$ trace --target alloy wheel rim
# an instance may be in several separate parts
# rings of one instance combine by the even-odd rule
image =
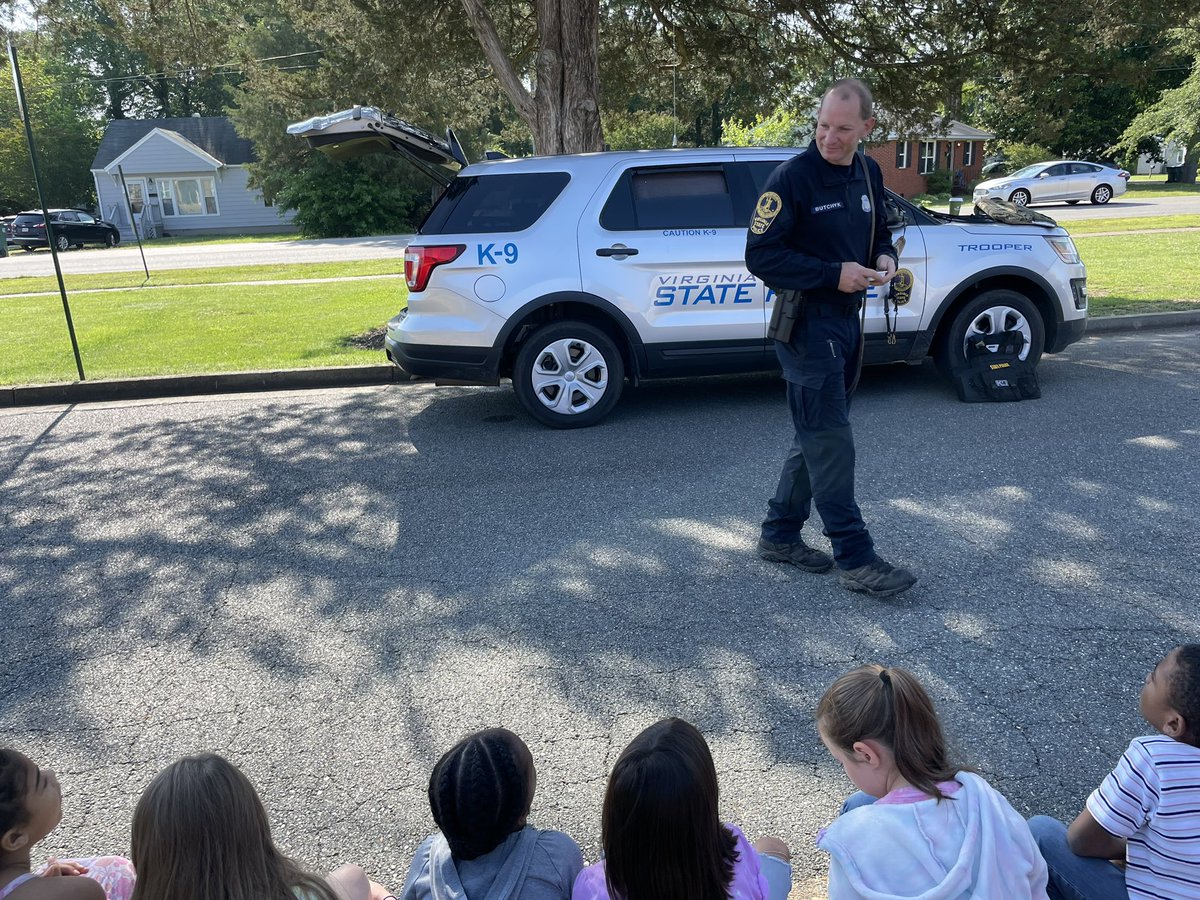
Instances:
[[[964,357],[969,342],[975,337],[995,335],[1005,331],[1019,331],[1025,339],[1019,358],[1023,360],[1027,360],[1032,344],[1032,330],[1028,320],[1019,310],[1006,305],[998,305],[984,310],[975,316],[969,324],[964,335],[962,350]]]
[[[602,354],[591,344],[579,338],[565,338],[551,343],[541,349],[534,359],[531,374],[533,392],[543,406],[557,414],[574,415],[593,409],[603,399],[608,387],[608,365]]]

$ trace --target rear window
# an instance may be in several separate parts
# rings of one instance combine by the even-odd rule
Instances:
[[[723,166],[706,167],[670,167],[626,171],[617,183],[601,214],[601,226],[607,230],[649,230],[687,228],[735,228],[734,205]]]
[[[420,228],[421,234],[451,234],[517,232],[529,228],[540,218],[569,182],[570,176],[564,172],[521,173],[460,177],[454,179],[439,199]]]
[[[15,218],[14,223],[16,225],[26,225],[41,224],[43,220],[42,214],[28,214],[26,215],[19,215]]]

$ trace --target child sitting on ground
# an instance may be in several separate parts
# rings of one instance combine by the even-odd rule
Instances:
[[[1200,898],[1200,643],[1175,647],[1146,677],[1140,696],[1140,714],[1159,733],[1133,739],[1116,767],[1093,793],[1069,828],[1053,818],[1037,816],[1029,824],[1050,870],[1050,896],[1089,900],[1136,897]],[[1124,871],[1108,860],[1126,860]]]
[[[950,765],[943,731],[930,698],[914,676],[903,669],[869,665],[852,670],[836,680],[818,703],[817,722],[821,740],[860,791],[845,803],[841,815],[818,836],[818,846],[831,854],[829,893],[831,900],[868,897],[983,898],[1017,900],[1046,898],[1047,871],[1025,822],[1001,795],[978,776]]]
[[[50,834],[59,824],[62,814],[62,793],[54,771],[40,768],[23,754],[11,749],[0,749],[0,900],[105,900],[129,900],[133,884],[133,870],[128,860],[116,856],[90,859],[50,860],[41,870],[33,871],[31,861],[32,847]]]
[[[359,866],[344,866],[324,877],[307,873],[275,847],[264,806],[249,779],[227,760],[211,753],[181,759],[160,772],[143,793],[133,815],[131,848],[137,879],[131,900],[288,900],[384,900],[389,892],[369,880]]]
[[[527,824],[536,786],[536,775],[532,755],[522,740],[509,730],[494,728],[466,736],[443,755],[432,771],[428,789],[431,812],[439,830],[417,848],[400,900],[568,900],[574,878],[582,867],[582,854],[573,839],[558,831],[543,831]]]
[[[664,719],[643,731],[622,751],[609,778],[602,811],[602,838],[604,859],[584,869],[574,884],[573,900],[777,900],[785,900],[791,888],[790,851],[778,838],[763,838],[752,847],[737,826],[722,823],[718,813],[718,778],[710,750],[699,730],[681,719]]]

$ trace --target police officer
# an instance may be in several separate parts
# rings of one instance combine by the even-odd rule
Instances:
[[[895,275],[897,259],[884,214],[882,174],[876,162],[855,151],[874,128],[871,93],[862,81],[848,79],[835,82],[822,98],[814,140],[803,153],[780,165],[769,177],[747,233],[746,263],[749,271],[777,292],[792,288],[804,294],[790,340],[775,343],[796,433],[760,534],[759,553],[765,559],[792,564],[807,572],[822,573],[837,564],[844,587],[878,597],[894,596],[917,582],[917,577],[880,559],[854,498],[854,442],[847,410],[859,367],[860,337],[859,313],[868,286],[885,284]],[[800,531],[815,503],[832,546],[834,558],[805,544]]]

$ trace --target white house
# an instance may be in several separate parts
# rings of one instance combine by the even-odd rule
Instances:
[[[294,231],[291,212],[281,214],[275,207],[266,204],[260,192],[249,188],[246,164],[255,160],[252,143],[238,135],[228,117],[197,117],[109,121],[92,166],[101,217],[118,225],[124,239],[134,239],[129,216],[130,205],[144,237],[186,234],[276,232]],[[129,199],[128,205],[122,187],[122,172]]]
[[[1141,154],[1138,159],[1136,169],[1136,175],[1152,175],[1161,174],[1169,167],[1183,166],[1186,160],[1186,147],[1171,140],[1163,144],[1161,149],[1162,161],[1153,159],[1150,154]]]

